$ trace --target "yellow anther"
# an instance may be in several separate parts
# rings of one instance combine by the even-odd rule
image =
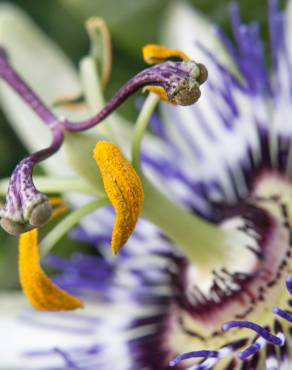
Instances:
[[[142,50],[143,56],[144,61],[148,64],[155,64],[164,62],[168,59],[173,58],[178,58],[185,61],[189,61],[190,59],[186,54],[179,50],[174,49],[170,49],[159,45],[153,44],[149,44],[144,46]]]
[[[83,303],[73,296],[56,286],[43,271],[40,265],[38,247],[38,233],[36,228],[26,233],[21,234],[19,241],[19,270],[20,282],[24,292],[31,304],[36,310],[45,311],[65,311],[72,310],[83,307]]]
[[[68,210],[68,206],[66,202],[60,197],[50,197],[49,199],[49,203],[53,206],[52,213],[52,218],[56,218],[57,217]]]
[[[52,210],[52,217],[53,219],[59,216],[68,210],[68,207],[64,205],[64,206],[57,207]]]
[[[50,197],[49,199],[49,203],[53,206],[59,206],[64,204],[64,202],[62,198],[57,196],[53,197]]]
[[[116,254],[126,242],[132,233],[134,229],[140,213],[142,209],[144,201],[144,194],[141,181],[135,170],[127,160],[123,156],[118,147],[111,143],[105,141],[101,141],[96,144],[94,151],[94,158],[100,170],[103,180],[104,187],[109,199],[113,206],[116,212],[116,219],[113,229],[111,245],[113,253]]]
[[[160,99],[169,103],[169,100],[165,91],[161,86],[146,86],[143,90],[143,92],[150,92],[154,93],[159,96]]]

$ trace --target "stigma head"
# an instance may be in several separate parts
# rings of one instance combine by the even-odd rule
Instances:
[[[21,212],[21,217],[19,210],[15,213],[13,211],[6,208],[1,210],[1,217],[0,224],[3,229],[8,233],[12,235],[16,236],[29,231],[35,228],[41,227],[49,221],[51,217],[52,213],[52,207],[47,198],[43,195],[43,199],[39,200],[37,203],[28,205],[26,209]]]
[[[171,103],[184,106],[191,105],[198,101],[201,95],[200,85],[206,81],[208,75],[206,67],[202,64],[198,64],[193,61],[184,61],[175,63],[177,71],[170,76],[169,81],[165,88],[168,99]]]

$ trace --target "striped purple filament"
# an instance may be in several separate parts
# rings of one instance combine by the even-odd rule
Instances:
[[[230,321],[223,324],[222,329],[224,331],[230,330],[231,328],[248,329],[253,331],[258,335],[257,339],[242,351],[237,353],[238,358],[243,361],[254,355],[260,351],[266,344],[270,344],[273,346],[277,346],[281,347],[285,345],[285,338],[283,333],[279,331],[274,335],[269,331],[261,326],[255,323],[248,321]],[[205,350],[190,352],[180,355],[170,362],[169,366],[175,366],[184,360],[192,358],[204,357],[205,361],[211,358],[223,358],[222,353],[219,352],[223,350],[222,349],[218,351]],[[273,313],[288,321],[288,322],[292,322],[292,313],[289,312],[276,307],[273,308]],[[292,276],[288,276],[286,280],[286,285],[290,295],[291,293]],[[203,364],[199,364],[195,369],[197,370],[202,369],[207,369],[207,367],[199,367]],[[231,351],[227,351],[225,355],[229,355]],[[235,348],[232,348],[234,352]],[[270,368],[271,370],[274,368]]]
[[[216,351],[200,350],[202,351],[195,351],[183,354],[178,356],[169,363],[170,366],[175,366],[182,361],[188,359],[193,358],[197,358],[201,357],[206,358],[218,358],[219,353]]]
[[[259,325],[252,322],[246,321],[232,321],[225,323],[222,327],[223,331],[226,331],[232,328],[246,328],[254,331],[263,338],[267,341],[275,345],[280,346],[284,344],[284,343],[283,339],[273,335],[268,331]]]

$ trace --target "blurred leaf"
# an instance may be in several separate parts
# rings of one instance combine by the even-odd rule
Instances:
[[[25,150],[23,146],[20,141],[17,137],[15,133],[11,130],[10,126],[6,121],[5,116],[0,112],[0,170],[0,174],[1,178],[6,177],[10,175],[12,170],[16,164],[25,154]],[[13,150],[10,149],[13,148]]]
[[[84,22],[89,17],[95,15],[103,17],[108,24],[115,44],[128,50],[133,56],[139,56],[141,47],[146,43],[153,42],[157,39],[157,29],[162,20],[161,15],[169,0],[141,0],[137,1],[129,0],[125,0],[117,5],[117,0],[83,0],[82,2],[78,0],[59,0],[66,9]]]
[[[0,234],[0,290],[16,289],[18,287],[17,258],[17,238],[8,235],[3,231],[1,229]]]

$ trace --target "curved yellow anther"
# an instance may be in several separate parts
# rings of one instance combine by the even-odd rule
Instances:
[[[52,211],[52,218],[56,218],[57,217],[68,210],[68,205],[61,197],[57,197],[57,196],[55,197],[50,197],[49,199],[49,203],[53,206]]]
[[[190,59],[186,54],[179,50],[174,49],[170,49],[159,45],[153,44],[149,44],[144,46],[142,50],[143,56],[144,61],[148,64],[155,64],[164,62],[168,59],[173,58],[178,58],[185,61],[191,60]]]
[[[83,307],[83,303],[73,296],[56,286],[43,271],[40,265],[38,247],[38,233],[36,228],[26,233],[21,234],[19,241],[19,272],[20,282],[24,292],[31,304],[36,310],[45,311],[63,311],[72,310]]]
[[[144,201],[144,194],[141,181],[135,170],[131,165],[124,157],[118,147],[111,143],[105,141],[101,141],[96,144],[94,151],[94,158],[100,170],[103,180],[104,187],[109,199],[113,206],[116,212],[116,220],[113,228],[111,245],[113,253],[116,254],[126,242],[132,233],[134,229],[140,213],[142,209]]]
[[[159,96],[160,99],[164,101],[169,102],[169,100],[165,91],[161,86],[146,86],[145,88],[144,86],[143,92],[150,92],[154,93]]]

